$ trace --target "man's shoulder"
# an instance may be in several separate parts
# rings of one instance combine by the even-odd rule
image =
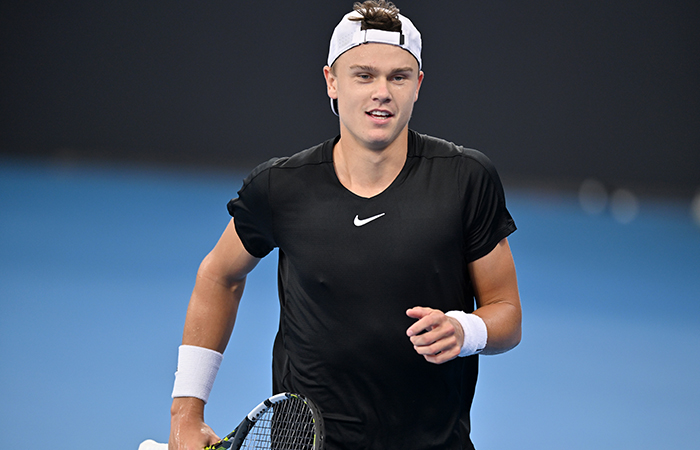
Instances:
[[[330,153],[326,151],[329,145],[332,147],[333,140],[329,140],[298,152],[288,157],[279,158],[275,166],[283,168],[296,168],[308,165],[319,164],[329,162],[329,157]]]
[[[454,158],[472,160],[484,166],[490,166],[492,165],[488,157],[480,151],[475,149],[459,145],[445,139],[412,131],[414,142],[414,152],[415,156],[423,158]]]
[[[278,169],[293,169],[311,165],[317,165],[331,162],[328,157],[327,146],[332,146],[333,141],[332,139],[293,154],[290,156],[274,157],[260,164],[252,170],[246,181],[250,181],[262,174],[268,174],[271,170]]]

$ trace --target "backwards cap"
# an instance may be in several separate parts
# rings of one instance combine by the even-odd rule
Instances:
[[[357,11],[352,11],[344,16],[333,32],[330,43],[328,59],[328,67],[332,65],[339,56],[353,47],[366,43],[383,43],[398,46],[410,52],[418,60],[419,68],[422,68],[421,51],[422,46],[420,33],[408,18],[400,14],[398,16],[402,25],[402,31],[388,31],[376,29],[361,30],[361,21],[349,19],[354,18],[363,18]]]
[[[353,18],[364,18],[358,11],[352,11],[344,16],[334,30],[331,38],[327,64],[330,68],[337,58],[350,49],[365,43],[380,43],[398,46],[408,51],[416,58],[420,70],[422,66],[421,53],[422,43],[420,33],[410,20],[405,16],[398,14],[401,24],[401,31],[388,31],[376,29],[361,30],[361,20],[349,20]],[[333,100],[331,100],[331,108],[337,116],[337,112]]]

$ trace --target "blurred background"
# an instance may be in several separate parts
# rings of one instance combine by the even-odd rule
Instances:
[[[273,2],[262,8],[259,2],[87,2],[39,2],[2,2],[1,126],[0,147],[6,153],[72,158],[160,161],[250,167],[267,158],[305,148],[337,133],[337,119],[328,111],[322,71],[332,30],[352,2]],[[700,58],[698,48],[700,5],[692,1],[545,1],[431,2],[409,0],[398,4],[423,33],[425,84],[411,127],[488,153],[506,180],[569,186],[592,176],[612,186],[693,194],[699,183],[700,142]]]
[[[41,1],[0,3],[0,395],[0,444],[11,449],[36,439],[59,448],[135,449],[143,438],[167,440],[170,393],[185,310],[197,267],[228,222],[225,206],[251,168],[270,157],[292,154],[338,134],[337,117],[330,112],[322,72],[331,31],[353,2],[186,2],[57,2]],[[402,1],[396,3],[423,33],[424,82],[410,127],[485,152],[499,169],[519,231],[512,236],[525,313],[523,344],[511,353],[483,360],[474,408],[474,440],[478,448],[699,448],[700,408],[700,190],[700,3],[691,1]],[[270,347],[276,327],[275,255],[271,255],[251,276],[239,322],[206,414],[215,430],[223,435],[269,391]]]

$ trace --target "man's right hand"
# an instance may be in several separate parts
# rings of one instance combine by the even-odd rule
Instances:
[[[204,402],[199,399],[190,397],[174,398],[171,410],[171,428],[168,446],[168,450],[201,450],[207,446],[217,443],[219,439],[210,427],[204,423],[203,415],[204,409]]]

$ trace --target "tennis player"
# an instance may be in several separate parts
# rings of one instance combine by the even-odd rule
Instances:
[[[470,410],[477,378],[478,354],[500,354],[518,345],[521,334],[521,309],[514,264],[507,238],[516,228],[506,206],[502,185],[491,161],[481,153],[410,130],[408,124],[423,81],[420,33],[389,1],[366,1],[342,19],[332,34],[327,65],[323,70],[333,112],[339,116],[340,135],[290,157],[276,158],[255,168],[228,207],[233,218],[213,250],[201,263],[187,314],[173,393],[170,450],[199,449],[218,440],[203,420],[204,406],[233,328],[247,273],[274,248],[279,248],[280,325],[273,349],[273,391],[293,391],[309,397],[321,408],[326,428],[326,449],[470,449]]]

